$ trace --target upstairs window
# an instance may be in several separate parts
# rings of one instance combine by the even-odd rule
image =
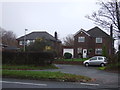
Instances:
[[[85,37],[78,37],[78,42],[85,42]]]
[[[102,38],[96,38],[96,43],[102,43]]]

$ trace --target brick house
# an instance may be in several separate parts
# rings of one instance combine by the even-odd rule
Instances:
[[[51,42],[52,50],[53,48],[60,57],[62,52],[61,47],[61,42],[57,37],[57,32],[55,32],[54,36],[53,36],[47,32],[45,31],[41,31],[43,32],[32,32],[26,35],[27,36],[22,36],[18,38],[17,39],[19,47],[23,48],[25,42],[25,46],[30,45],[30,43],[34,43],[36,39],[45,39],[47,41]]]
[[[95,27],[91,29],[87,31],[86,31],[82,29],[77,32],[74,36],[74,58],[78,58],[82,57],[84,58],[100,55],[102,55],[103,49],[104,48],[105,48],[107,55],[111,55],[113,53],[112,40],[113,40],[110,35],[106,34],[104,31],[97,27]]]

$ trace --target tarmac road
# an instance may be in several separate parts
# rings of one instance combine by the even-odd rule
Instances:
[[[97,90],[103,88],[118,88],[118,87],[120,88],[118,84],[119,84],[119,78],[117,73],[114,73],[98,70],[97,67],[85,67],[82,65],[68,65],[56,64],[57,67],[59,67],[59,69],[55,69],[41,70],[42,71],[52,71],[52,72],[56,71],[60,71],[66,73],[70,73],[80,75],[87,76],[92,78],[96,80],[92,82],[83,83],[79,82],[62,82],[48,81],[44,81],[28,80],[22,80],[22,81],[18,79],[13,79],[3,78],[3,80],[2,84],[3,88],[33,88],[31,87],[36,88],[89,88],[93,89],[93,90],[97,88]],[[12,83],[14,82],[19,82],[17,83]],[[36,71],[35,69],[34,71]],[[24,84],[21,84],[22,83]]]
[[[85,67],[82,65],[69,65],[57,64],[55,65],[61,69],[56,69],[42,70],[43,71],[60,71],[65,73],[69,73],[79,75],[87,76],[92,78],[96,80],[93,82],[98,83],[104,85],[113,85],[116,86],[114,85],[118,86],[118,82],[120,79],[119,74],[117,73],[113,73],[100,70],[97,69],[98,67],[89,66],[91,67]]]

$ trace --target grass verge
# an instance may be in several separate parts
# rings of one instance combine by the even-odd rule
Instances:
[[[91,80],[91,78],[84,76],[77,75],[73,74],[68,74],[60,72],[56,72],[42,71],[32,71],[18,70],[2,70],[2,77],[16,78],[25,79],[41,80],[48,80],[61,81],[78,82],[78,81],[83,82],[83,81],[86,82]]]
[[[100,70],[104,70],[113,72],[117,72],[120,73],[119,69],[120,71],[120,61],[119,63],[113,64],[109,64],[105,67],[101,67],[97,68]]]
[[[51,65],[41,66],[27,65],[2,65],[2,69],[16,70],[37,70],[50,69],[57,69],[59,68],[54,65]]]
[[[101,70],[105,70],[107,68],[105,67],[100,67],[97,69]]]

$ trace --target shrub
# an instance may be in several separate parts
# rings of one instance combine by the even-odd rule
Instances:
[[[108,62],[111,64],[115,64],[119,62],[120,62],[119,57],[120,57],[118,53],[116,54],[115,54],[111,56],[110,55],[108,59],[110,60]]]
[[[26,51],[39,51],[37,52],[42,51],[40,52],[47,51],[51,51],[52,50],[52,46],[50,41],[48,40],[43,39],[45,38],[37,38],[34,43],[30,43],[30,45],[26,46]],[[46,47],[49,47],[49,49],[47,48],[46,50]]]
[[[72,58],[72,54],[67,52],[67,53],[64,54],[65,59],[71,59]]]
[[[51,52],[3,52],[2,55],[2,63],[5,64],[9,64],[20,65],[24,65],[22,64],[27,65],[41,65],[52,64],[52,62],[54,59],[54,54]]]
[[[120,52],[119,50],[116,54],[117,56],[118,62],[120,62]]]
[[[106,46],[104,44],[102,47],[102,55],[106,57],[108,57],[107,52]]]

